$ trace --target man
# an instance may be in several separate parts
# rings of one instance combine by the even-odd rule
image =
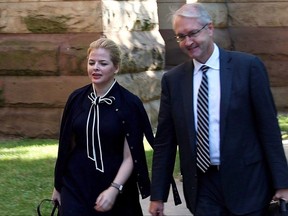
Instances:
[[[214,29],[211,18],[205,9],[198,3],[184,5],[173,15],[173,26],[179,46],[186,52],[191,59],[165,73],[162,79],[162,89],[157,131],[154,147],[152,174],[151,199],[149,211],[153,216],[164,216],[164,204],[167,200],[169,192],[169,185],[173,171],[177,146],[179,147],[181,171],[183,178],[184,195],[187,207],[196,216],[223,216],[228,215],[263,216],[267,214],[267,210],[270,200],[282,198],[288,200],[288,168],[282,144],[275,107],[270,89],[266,70],[260,59],[255,56],[238,52],[225,51],[217,46],[213,41]],[[202,69],[203,64],[209,67]]]

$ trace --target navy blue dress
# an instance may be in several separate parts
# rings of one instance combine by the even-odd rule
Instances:
[[[119,194],[112,209],[107,212],[97,212],[94,208],[95,202],[99,194],[109,187],[113,181],[118,171],[123,159],[123,152],[125,136],[125,132],[122,126],[122,123],[115,111],[114,102],[115,98],[113,93],[116,89],[113,87],[104,98],[109,98],[108,102],[97,100],[98,110],[95,105],[91,106],[91,101],[88,97],[88,95],[95,97],[92,87],[82,105],[84,107],[83,111],[76,116],[72,123],[72,128],[73,140],[75,140],[75,145],[68,161],[66,172],[63,176],[63,186],[61,190],[61,199],[62,205],[60,211],[62,216],[96,216],[100,215],[107,216],[139,216],[143,215],[139,201],[139,195],[135,177],[133,173],[124,186],[123,193]],[[96,159],[93,160],[93,153],[96,154]],[[89,120],[87,124],[87,117]]]

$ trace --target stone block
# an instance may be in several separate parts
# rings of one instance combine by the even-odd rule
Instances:
[[[147,71],[151,70],[155,71],[164,69],[165,64],[165,48],[164,41],[162,37],[158,31],[135,31],[131,32],[125,31],[118,32],[105,32],[104,34],[109,38],[116,42],[122,49],[123,59],[120,73],[135,73]]]
[[[103,31],[145,31],[158,30],[159,26],[158,19],[157,4],[156,0],[136,1],[120,1],[102,0],[103,27]]]
[[[160,81],[164,72],[165,71],[147,71],[145,72],[134,74],[129,75],[131,74],[118,75],[116,78],[119,82],[122,85],[133,93],[140,97],[143,102],[147,102],[159,99],[160,98],[161,90],[161,85]]]
[[[156,131],[157,126],[158,122],[158,113],[160,105],[160,100],[153,100],[148,103],[144,103],[144,106],[150,121],[153,131]]]
[[[262,59],[267,67],[269,73],[270,81],[272,86],[288,86],[288,76],[287,72],[288,64],[288,52],[287,54],[288,46],[288,40],[287,42],[288,33],[287,28],[272,28],[268,27],[264,28],[244,27],[239,28],[230,28],[231,38],[233,42],[234,49],[238,51],[242,51],[257,55]]]
[[[288,87],[286,86],[284,87],[275,87],[271,88],[274,99],[277,109],[279,112],[283,112],[287,113],[288,111],[288,96],[287,98]]]
[[[36,77],[30,77],[25,76],[21,77],[5,77],[4,79],[5,85],[3,89],[3,95],[5,99],[5,105],[11,107],[37,107],[41,108],[54,107],[64,107],[69,94],[74,90],[90,82],[87,76],[70,76]]]
[[[61,117],[63,109],[59,108],[53,108],[55,109],[47,108],[41,108],[43,109],[35,108],[19,108],[21,107],[15,108],[10,107],[8,108],[0,108],[0,120],[1,118],[0,135],[2,137],[20,137],[24,138],[28,137],[33,138],[58,138]]]
[[[91,42],[99,38],[101,33],[55,34],[0,34],[0,75],[7,75],[11,76],[16,75],[40,76],[63,75],[86,75],[87,54],[87,50]],[[148,70],[160,70],[164,68],[165,60],[165,53],[164,42],[161,35],[158,31],[130,32],[106,32],[105,35],[115,41],[122,49],[124,58],[123,57],[122,73],[133,73],[142,72]]]
[[[38,77],[28,77],[25,76],[21,77],[5,77],[0,81],[3,83],[3,87],[1,88],[3,100],[5,100],[5,106],[14,107],[18,106],[23,107],[64,107],[68,97],[74,90],[90,83],[88,76],[68,76]],[[115,77],[119,82],[121,84],[129,90],[140,97],[145,102],[151,101],[159,98],[160,94],[160,82],[163,71],[148,71],[143,73],[131,74],[120,74]]]
[[[251,27],[232,27],[229,29],[231,34],[231,39],[236,50],[244,51],[259,54],[283,55],[287,55],[288,45],[288,40],[287,42],[288,34],[288,27],[263,27],[259,28]]]
[[[188,56],[179,48],[179,46],[174,37],[175,35],[174,31],[171,29],[160,29],[160,32],[162,36],[165,41],[166,46],[165,47],[165,61],[166,69],[168,69],[177,65],[183,62],[188,60]]]
[[[8,76],[17,75],[35,76],[68,75],[86,75],[87,50],[90,43],[100,37],[100,33],[79,33],[77,34],[0,34],[0,75],[10,75]]]
[[[159,19],[160,31],[162,30],[169,29],[173,29],[172,26],[172,18],[173,12],[180,8],[185,2],[186,1],[160,1],[160,3],[159,0],[157,1],[158,5],[158,13]]]
[[[87,50],[89,47],[90,43],[98,39],[102,36],[102,33],[98,32],[93,33],[73,34],[63,34],[61,39],[61,44],[59,44],[59,63],[58,61],[59,69],[59,74],[64,75],[77,76],[82,75],[86,76],[87,74]]]
[[[196,2],[203,3],[226,3],[224,4],[233,3],[251,3],[252,1],[250,0],[227,0],[229,1],[225,0],[199,0]],[[274,0],[253,0],[253,4],[254,3],[258,3],[271,2]],[[187,0],[187,4],[189,2],[195,2],[195,0]]]
[[[228,13],[227,7],[225,4],[221,3],[203,3],[204,6],[207,10],[212,18],[214,26],[217,28],[227,28],[228,26],[228,19],[227,19],[229,14]]]
[[[54,33],[89,32],[100,32],[103,30],[101,8],[101,1],[33,1],[29,1],[25,2],[22,1],[18,2],[7,2],[4,4],[0,4],[1,17],[0,24],[0,33]]]
[[[53,43],[50,39],[44,37],[39,40],[40,37],[33,37],[33,35],[20,35],[0,34],[0,75],[7,75],[11,76],[16,75],[53,75],[57,74],[57,60],[58,44]]]
[[[229,0],[229,3],[251,3],[251,0]],[[253,0],[253,3],[262,3],[273,2],[273,0]],[[280,0],[279,2],[281,2]]]
[[[230,26],[235,27],[243,27],[247,26],[254,27],[276,27],[287,26],[288,20],[287,12],[288,10],[288,2],[281,1],[279,2],[273,2],[271,1],[267,2],[259,1],[257,4],[257,1],[250,2],[244,1],[246,2],[234,3],[228,3],[229,13],[229,20]],[[269,14],[269,16],[266,15]]]
[[[187,3],[185,2],[187,1],[188,3],[189,0],[157,0],[158,5],[159,4],[164,3],[172,3],[170,4],[175,3],[176,3],[180,5],[183,4]]]
[[[5,101],[3,93],[4,89],[3,91],[4,87],[4,82],[1,78],[0,80],[0,107],[4,106]]]
[[[282,56],[273,56],[267,55],[269,56],[260,56],[261,58],[264,62],[267,68],[269,76],[271,86],[274,87],[283,87],[288,86],[288,75],[287,71],[288,65],[288,56],[287,56],[283,59],[282,60]],[[288,94],[286,97],[288,101]]]

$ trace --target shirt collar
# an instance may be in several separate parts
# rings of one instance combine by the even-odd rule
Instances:
[[[213,69],[218,70],[220,69],[219,54],[219,50],[218,46],[214,43],[214,49],[212,54],[208,60],[206,61],[205,65],[206,65]],[[199,71],[199,70],[203,64],[194,59],[193,58],[194,68],[194,75],[198,73]]]

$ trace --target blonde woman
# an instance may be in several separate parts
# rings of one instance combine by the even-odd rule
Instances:
[[[142,103],[139,98],[120,85],[114,77],[119,71],[121,63],[121,53],[119,47],[111,39],[101,38],[89,44],[87,70],[91,83],[73,92],[68,99],[63,115],[60,132],[58,156],[55,168],[55,184],[52,199],[60,203],[60,215],[67,216],[92,216],[96,215],[111,216],[124,215],[139,216],[143,215],[139,201],[138,187],[143,198],[150,196],[150,183],[143,144],[143,137],[144,133],[149,142],[153,143],[153,136],[150,123]]]

